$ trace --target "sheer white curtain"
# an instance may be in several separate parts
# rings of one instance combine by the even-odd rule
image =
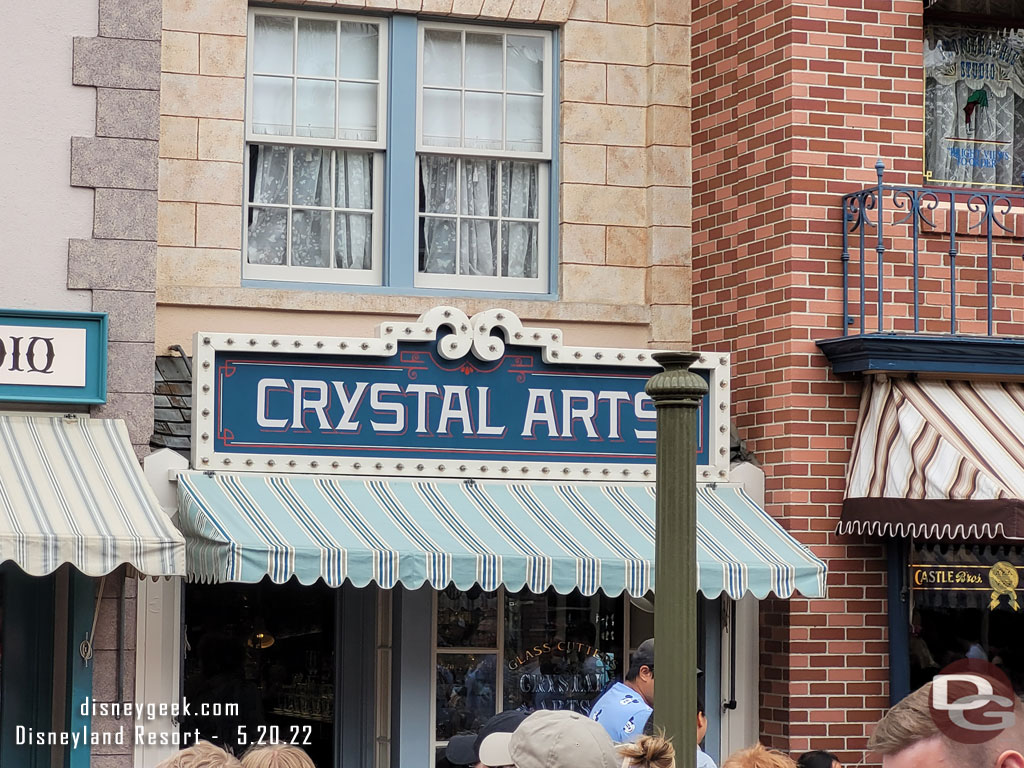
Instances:
[[[538,222],[505,221],[510,218],[538,219],[539,167],[538,163],[422,155],[419,159],[424,211],[434,215],[422,217],[422,271],[429,273],[517,277],[536,277],[538,264]],[[460,219],[457,240],[455,215]]]
[[[1021,159],[1024,148],[1024,33],[1001,29],[981,29],[933,26],[928,29],[925,51],[926,99],[926,167],[935,182],[983,184],[1020,184]]]
[[[337,151],[336,164],[335,207],[367,212],[359,213],[344,210],[335,214],[335,266],[348,269],[370,269],[372,265],[372,216],[370,212],[373,206],[373,154],[365,152]]]
[[[248,259],[250,263],[315,267],[331,267],[331,216],[334,215],[334,266],[349,269],[369,269],[372,265],[373,154],[368,152],[258,145],[250,172],[253,178],[248,233]],[[331,197],[332,160],[335,168],[334,201]],[[287,216],[292,216],[290,245],[287,232]],[[291,159],[292,182],[289,194],[289,155]]]

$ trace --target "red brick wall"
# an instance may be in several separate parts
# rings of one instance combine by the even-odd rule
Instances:
[[[699,348],[732,351],[734,418],[741,435],[767,472],[767,508],[830,565],[827,600],[765,600],[762,619],[762,735],[765,743],[796,754],[811,748],[836,751],[845,763],[859,764],[869,731],[888,704],[888,658],[884,551],[878,543],[833,534],[843,495],[845,469],[856,420],[861,381],[834,377],[814,341],[842,334],[841,195],[875,182],[875,159],[886,162],[888,183],[920,183],[923,132],[922,2],[915,0],[703,0],[693,9],[694,242],[694,343]]]

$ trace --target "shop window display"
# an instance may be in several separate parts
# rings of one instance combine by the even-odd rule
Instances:
[[[475,731],[492,715],[506,710],[566,709],[587,714],[592,703],[608,683],[622,676],[626,640],[623,625],[623,599],[596,595],[546,593],[462,591],[451,588],[437,595],[436,677],[435,700],[435,741],[441,745],[458,732]]]
[[[1019,692],[1024,692],[1024,650],[1018,641],[1024,633],[1024,612],[1020,609],[1024,598],[1017,575],[1020,566],[1024,564],[1024,548],[1002,544],[972,545],[916,543],[911,552],[909,616],[910,620],[909,659],[911,687],[916,688],[931,680],[942,668],[960,659],[973,658],[991,662],[1003,670]]]
[[[265,580],[259,584],[187,585],[185,598],[186,644],[185,669],[185,694],[193,713],[182,721],[183,731],[199,729],[200,735],[240,755],[251,744],[273,741],[297,744],[307,751],[317,765],[334,765],[335,620],[336,592],[322,584],[303,586],[294,581],[281,585]],[[214,705],[204,715],[202,704]]]

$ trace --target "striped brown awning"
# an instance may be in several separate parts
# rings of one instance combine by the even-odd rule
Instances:
[[[838,532],[962,540],[1024,537],[1024,383],[923,380],[877,376],[865,385],[854,446],[848,471],[846,496]]]

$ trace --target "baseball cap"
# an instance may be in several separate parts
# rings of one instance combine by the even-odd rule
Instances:
[[[512,733],[528,716],[523,712],[516,710],[511,710],[498,714],[487,720],[476,734],[472,733],[459,734],[451,738],[446,749],[446,756],[451,763],[459,765],[472,765],[478,762],[485,762],[480,755],[481,744],[489,735],[499,733]],[[508,763],[495,763],[495,765],[504,765]]]
[[[633,653],[630,660],[632,668],[637,669],[643,666],[647,666],[653,670],[654,666],[654,639],[651,638],[642,642]]]
[[[481,759],[485,751],[492,762],[484,762],[489,766],[513,765],[517,768],[621,768],[621,759],[608,733],[602,725],[579,713],[568,711],[539,710],[529,715],[507,739],[507,751],[498,752],[506,739],[493,736],[486,740],[486,748],[482,744]]]

